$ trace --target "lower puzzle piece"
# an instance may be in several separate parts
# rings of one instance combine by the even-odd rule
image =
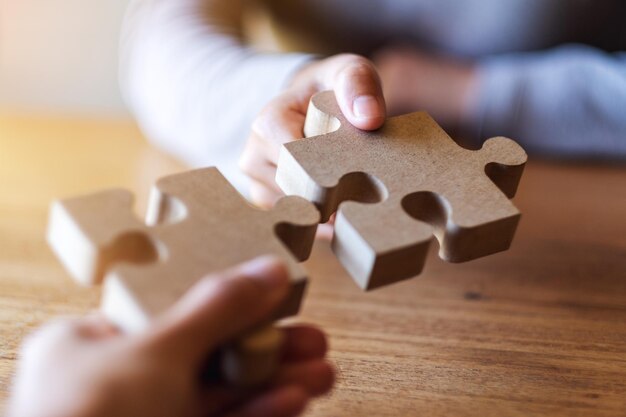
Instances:
[[[287,195],[299,195],[313,202],[321,210],[323,222],[337,211],[333,249],[344,266],[363,289],[372,289],[414,276],[421,272],[429,243],[434,233],[440,244],[440,257],[450,262],[461,262],[509,249],[521,214],[509,200],[515,194],[527,157],[523,149],[512,140],[501,137],[488,139],[480,150],[472,151],[458,146],[424,111],[387,119],[382,128],[371,133],[354,128],[343,116],[331,91],[316,94],[311,100],[305,123],[305,139],[289,143],[282,148],[275,180]]]
[[[272,254],[285,261],[292,283],[290,295],[273,316],[277,319],[297,313],[306,285],[306,272],[296,263],[309,257],[320,213],[308,202],[298,197],[287,197],[280,200],[272,210],[266,211],[251,206],[228,182],[216,168],[205,168],[161,178],[151,192],[146,223],[136,218],[132,211],[132,194],[125,190],[110,190],[86,196],[57,201],[51,206],[48,240],[57,256],[75,279],[85,285],[103,282],[102,311],[119,327],[129,332],[141,330],[156,316],[172,305],[196,282],[207,275],[261,255]],[[267,332],[264,336],[256,335],[248,342],[242,342],[239,347],[254,346],[270,347],[277,336]],[[245,376],[255,369],[238,369],[233,378],[258,379],[264,376]]]

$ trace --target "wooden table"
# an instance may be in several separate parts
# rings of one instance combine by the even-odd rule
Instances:
[[[360,292],[335,260],[326,244],[319,243],[306,266],[313,278],[301,318],[324,327],[331,336],[331,355],[340,376],[335,391],[308,410],[310,416],[514,416],[519,415],[626,416],[626,169],[622,167],[566,165],[530,163],[523,179],[516,203],[524,215],[511,251],[464,264],[445,264],[433,252],[421,277],[367,294]],[[98,289],[79,288],[70,281],[47,247],[44,238],[48,203],[53,198],[114,186],[129,187],[139,193],[138,207],[142,210],[149,185],[159,176],[185,168],[147,145],[131,122],[0,116],[0,403],[5,402],[20,342],[27,333],[54,316],[83,313],[97,305]]]

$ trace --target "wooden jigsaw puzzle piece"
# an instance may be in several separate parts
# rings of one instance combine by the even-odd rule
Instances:
[[[146,225],[135,218],[131,210],[132,196],[126,191],[116,190],[55,202],[51,211],[48,238],[54,250],[74,277],[84,283],[97,283],[106,272],[101,308],[112,321],[126,331],[140,331],[156,316],[171,306],[196,282],[207,275],[262,255],[273,254],[285,261],[292,283],[290,295],[274,315],[275,320],[297,313],[306,285],[306,274],[297,262],[306,258],[310,253],[319,216],[317,210],[305,200],[297,197],[285,197],[270,211],[260,210],[250,205],[215,168],[205,168],[167,177],[159,180],[150,197]],[[241,341],[240,346],[259,346]],[[243,375],[242,380],[259,379]],[[260,370],[248,369],[257,376]],[[248,352],[252,356],[259,357],[258,352]],[[251,362],[242,357],[242,364]]]
[[[508,199],[514,195],[526,160],[526,154],[515,142],[505,138],[494,138],[487,141],[481,150],[471,151],[458,146],[426,113],[420,112],[388,119],[379,131],[365,132],[351,126],[341,112],[331,91],[315,95],[311,100],[305,123],[305,139],[286,144],[280,152],[276,181],[286,194],[300,195],[315,203],[326,221],[335,210],[340,228],[336,225],[334,247],[345,266],[362,288],[368,289],[414,276],[421,268],[414,267],[422,262],[418,254],[407,250],[408,242],[395,228],[382,226],[390,216],[400,217],[404,214],[394,208],[399,207],[417,223],[413,244],[424,241],[425,230],[431,230],[440,242],[440,257],[457,263],[507,249],[510,245],[519,219],[519,212]],[[395,259],[397,268],[386,268],[389,273],[377,275],[371,252],[376,252],[375,258]],[[387,213],[375,205],[357,207],[343,202],[348,200],[371,203],[384,202],[395,209]],[[405,220],[392,219],[405,230],[409,230]],[[379,241],[388,243],[377,252]],[[388,240],[399,239],[395,248]]]
[[[307,258],[311,250],[319,214],[311,204],[299,197],[286,197],[280,200],[273,209],[266,211],[251,206],[214,167],[186,172],[160,179],[151,192],[147,216],[154,241],[159,243],[161,258],[160,262],[138,265],[126,264],[115,267],[106,279],[103,300],[103,310],[130,331],[143,328],[151,319],[176,301],[196,282],[209,273],[225,269],[262,255],[273,254],[285,262],[292,284],[291,293],[276,313],[276,319],[296,314],[306,286],[306,273],[297,262]],[[124,312],[124,307],[133,309]]]
[[[276,182],[287,195],[298,195],[314,203],[320,211],[323,223],[327,221],[343,201],[352,200],[368,203],[383,201],[388,196],[385,186],[375,177],[361,170],[351,154],[350,132],[343,127],[348,123],[341,113],[332,92],[315,95],[311,100],[305,121],[305,137],[315,136],[314,140],[297,140],[297,146],[285,145],[281,150],[277,167]]]
[[[464,262],[508,249],[514,236],[521,214],[508,198],[514,197],[526,160],[526,155],[522,148],[510,139],[499,137],[487,140],[481,150],[473,151],[462,149],[464,164],[451,167],[448,173],[437,175],[438,181],[430,181],[427,187],[428,192],[417,192],[405,195],[402,203],[407,213],[413,217],[429,223],[434,226],[434,232],[440,244],[439,257],[450,262]]]
[[[527,159],[527,155],[521,146],[511,139],[504,137],[496,137],[488,139],[484,142],[481,149],[477,152],[481,155],[483,163],[485,167],[485,173],[494,183],[509,199],[515,196]]]
[[[84,285],[100,284],[113,264],[124,261],[141,263],[157,261],[158,256],[156,249],[145,232],[145,225],[135,218],[132,210],[133,198],[131,193],[126,190],[115,189],[96,193],[87,197],[82,197],[53,202],[50,211],[49,226],[47,236],[49,244],[60,261],[76,281]]]
[[[432,236],[431,226],[416,221],[405,215],[401,206],[397,200],[387,200],[377,204],[367,204],[350,201],[343,203],[335,221],[335,234],[332,244],[333,250],[340,261],[362,289],[369,290],[417,275],[421,272]]]

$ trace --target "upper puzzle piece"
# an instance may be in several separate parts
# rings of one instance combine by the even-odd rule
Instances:
[[[161,178],[151,193],[146,223],[136,218],[132,211],[132,195],[126,190],[110,190],[78,198],[56,201],[51,208],[48,239],[54,251],[75,279],[83,283],[96,283],[104,280],[102,308],[107,316],[124,330],[140,330],[155,316],[176,302],[193,284],[206,275],[235,265],[261,255],[272,254],[281,258],[286,264],[293,284],[290,296],[275,314],[276,319],[297,313],[306,283],[306,273],[297,263],[309,257],[320,213],[308,202],[298,197],[283,197],[270,212],[254,208],[234,189],[216,168],[206,168]]]
[[[520,213],[509,200],[515,194],[527,157],[523,149],[512,140],[501,137],[488,139],[480,150],[474,151],[459,147],[427,113],[420,112],[389,118],[380,130],[368,132],[353,127],[343,116],[331,91],[314,95],[310,103],[305,123],[305,139],[286,144],[282,149],[279,159],[276,181],[286,194],[301,196],[315,203],[325,221],[339,208],[336,218],[333,249],[344,266],[363,289],[371,289],[411,277],[421,273],[429,242],[433,234],[439,239],[441,258],[454,262],[461,262],[508,249],[518,224]]]

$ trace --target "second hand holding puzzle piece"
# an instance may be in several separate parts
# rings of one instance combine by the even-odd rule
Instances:
[[[123,330],[133,332],[144,328],[159,314],[171,306],[194,284],[207,275],[262,255],[273,254],[284,261],[292,281],[291,293],[272,318],[277,319],[296,314],[306,286],[306,273],[298,263],[309,256],[320,215],[311,204],[297,197],[283,198],[269,211],[254,208],[234,189],[216,168],[205,168],[174,175],[160,179],[150,195],[146,224],[136,218],[132,210],[132,194],[125,190],[110,190],[86,196],[54,202],[51,208],[48,239],[57,256],[76,280],[89,285],[103,282],[102,310],[109,319]],[[224,356],[225,376],[233,382],[242,385],[252,385],[267,379],[279,354],[280,334],[270,325],[236,342]]]

